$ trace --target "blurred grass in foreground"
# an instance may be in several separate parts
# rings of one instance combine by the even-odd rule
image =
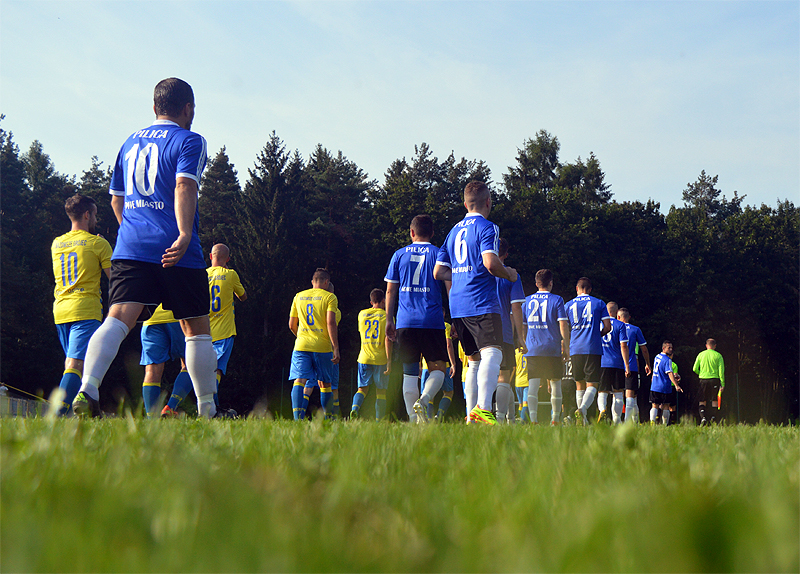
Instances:
[[[518,426],[490,428],[449,424],[425,427],[364,421],[327,424],[255,419],[228,421],[107,419],[90,421],[3,418],[0,429],[0,568],[4,571],[221,571],[339,572],[492,571],[715,572],[798,571],[800,567],[800,445],[797,428],[760,426],[639,428]]]

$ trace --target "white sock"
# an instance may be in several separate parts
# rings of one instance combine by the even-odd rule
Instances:
[[[650,421],[654,423],[657,419],[658,413],[658,409],[653,407],[650,411]]]
[[[576,405],[579,410],[583,401],[583,398],[585,394],[585,390],[576,390]]]
[[[499,373],[503,355],[501,349],[494,347],[486,347],[480,350],[481,358],[477,379],[478,385],[478,407],[485,410],[490,410],[492,405],[492,397],[496,391]]]
[[[421,403],[427,406],[432,401],[443,385],[445,374],[443,371],[431,370],[425,384],[424,392],[422,394],[420,398]]]
[[[622,415],[624,400],[622,392],[614,392],[613,395],[613,407],[612,405],[613,420],[615,424],[620,424],[622,420]]]
[[[470,412],[477,405],[478,397],[478,388],[477,377],[481,361],[473,361],[469,360],[467,374],[465,381],[465,396],[467,412]]]
[[[597,394],[597,387],[589,386],[584,394],[583,401],[581,404],[580,409],[585,417],[588,410],[592,405]]]
[[[125,323],[113,317],[107,317],[101,325],[90,338],[86,353],[81,387],[79,392],[85,392],[95,400],[99,400],[99,388],[107,371],[118,352],[120,345],[130,331]]]
[[[560,422],[563,401],[562,392],[562,384],[561,380],[550,381],[551,393],[551,409],[552,407],[551,420],[554,422]],[[538,403],[538,396],[537,401]]]
[[[625,418],[626,422],[638,422],[638,409],[635,397],[627,397],[626,400]]]
[[[419,378],[415,375],[403,374],[403,396],[410,422],[415,422],[416,416],[413,406],[420,397],[418,382]]]
[[[528,408],[531,423],[538,423],[538,391],[539,379],[533,379],[529,381]]]
[[[664,409],[662,413],[662,421],[664,426],[667,426],[669,423],[671,412],[669,409]]]
[[[508,416],[509,408],[509,404],[513,399],[513,392],[511,389],[509,384],[505,383],[498,383],[496,393],[496,402],[497,408],[496,417],[498,421],[505,423]]]
[[[606,411],[607,407],[609,392],[600,392],[597,396],[598,407],[602,413],[602,411]]]
[[[212,343],[211,335],[196,335],[185,339],[185,361],[198,402],[198,413],[202,416],[213,417],[217,410],[213,404],[213,395],[216,390],[216,378],[217,358]],[[209,409],[205,399],[200,398],[211,394],[212,407]]]
[[[212,418],[216,413],[216,406],[213,399],[213,393],[204,395],[198,397],[198,413],[200,417]]]

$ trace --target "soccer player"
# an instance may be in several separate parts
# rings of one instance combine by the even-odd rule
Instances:
[[[212,342],[217,358],[215,403],[219,411],[218,395],[221,378],[226,372],[236,334],[234,303],[234,294],[240,301],[244,301],[248,298],[246,292],[236,271],[227,267],[230,260],[230,250],[225,244],[215,244],[210,254],[211,266],[207,269],[208,281],[211,303],[210,322]]]
[[[662,344],[662,352],[655,357],[654,361],[650,395],[650,401],[652,405],[650,412],[650,423],[655,426],[659,410],[663,412],[662,421],[665,426],[669,424],[670,413],[669,409],[663,409],[663,405],[668,404],[668,396],[672,389],[673,385],[678,392],[683,392],[679,384],[680,376],[673,373],[672,366],[673,343],[666,339]]]
[[[431,398],[427,406],[427,415],[429,419],[433,418],[435,422],[443,422],[447,411],[452,401],[454,393],[453,379],[455,372],[455,351],[453,343],[453,331],[452,324],[445,322],[446,334],[447,350],[449,361],[445,363],[445,377],[441,388],[443,395],[440,401],[435,416],[434,413],[434,397]],[[422,357],[421,364],[420,387],[423,395],[426,383],[430,375],[426,360]]]
[[[716,340],[710,337],[706,342],[706,349],[698,354],[694,363],[693,370],[699,377],[700,384],[699,403],[700,425],[703,426],[708,424],[708,420],[706,407],[710,396],[712,401],[714,396],[723,392],[725,384],[724,363],[722,355],[716,351]]]
[[[527,331],[527,358],[528,370],[527,375],[530,382],[528,394],[528,408],[532,422],[538,425],[538,389],[542,379],[547,380],[551,396],[551,425],[560,424],[563,399],[561,379],[564,370],[562,357],[568,357],[570,352],[570,340],[571,336],[570,325],[562,296],[551,293],[553,286],[553,272],[548,269],[540,269],[536,274],[535,279],[538,291],[527,297],[524,305]]]
[[[493,425],[497,424],[491,408],[502,360],[503,330],[495,277],[501,277],[513,283],[519,279],[516,270],[503,264],[498,255],[499,228],[487,219],[491,211],[492,201],[489,187],[484,182],[474,181],[467,184],[464,191],[464,204],[467,210],[466,217],[452,228],[438,256],[434,276],[438,279],[453,282],[449,294],[451,316],[458,336],[466,354],[470,357],[465,393],[471,422]]]
[[[630,323],[631,314],[627,308],[620,308],[617,313],[617,319],[625,323],[627,330],[629,355],[629,374],[626,374],[625,381],[626,410],[625,420],[639,424],[639,410],[637,400],[637,395],[639,388],[639,379],[637,349],[641,349],[643,355],[646,375],[651,375],[650,358],[643,333],[638,327]]]
[[[522,305],[525,301],[524,289],[520,277],[513,283],[504,278],[495,277],[497,293],[501,309],[500,313],[502,325],[502,349],[503,357],[498,378],[498,384],[496,392],[496,421],[504,423],[514,418],[514,393],[512,389],[513,375],[516,363],[514,353],[516,347],[514,333],[522,333]],[[498,243],[498,257],[504,265],[507,258],[509,246],[507,240],[501,238]],[[520,341],[518,346],[527,351],[524,341]]]
[[[168,78],[158,83],[154,91],[155,122],[150,126],[139,130],[126,139],[117,157],[110,184],[111,204],[120,225],[116,244],[112,257],[108,316],[89,341],[81,389],[73,403],[74,413],[81,415],[99,416],[99,387],[122,342],[145,309],[161,304],[180,321],[186,343],[186,364],[197,396],[199,416],[213,417],[216,412],[214,401],[216,361],[210,333],[207,276],[198,234],[199,214],[197,204],[199,182],[206,163],[206,140],[190,130],[195,112],[194,94],[189,84],[176,78]]]
[[[600,300],[591,296],[592,286],[589,278],[581,277],[576,284],[577,296],[565,305],[567,315],[571,325],[571,341],[570,346],[573,374],[576,384],[576,401],[578,408],[575,412],[576,424],[588,424],[587,411],[591,406],[597,393],[601,375],[602,339],[611,329],[610,317],[605,304]]]
[[[370,382],[374,382],[376,387],[376,398],[375,407],[377,420],[381,420],[386,414],[386,392],[391,365],[392,342],[386,335],[386,326],[385,295],[383,290],[375,288],[370,293],[370,307],[361,311],[358,316],[358,326],[361,342],[361,349],[357,360],[358,370],[358,390],[354,396],[350,415],[351,419],[358,418],[360,409],[367,395]]]
[[[443,386],[445,377],[444,370],[448,355],[440,284],[435,280],[433,271],[440,249],[430,243],[434,234],[433,222],[429,215],[422,214],[413,218],[410,227],[411,244],[396,251],[392,256],[385,278],[386,284],[387,336],[397,342],[399,359],[403,364],[403,395],[410,422],[427,422],[427,405]],[[420,394],[418,383],[420,354],[424,357],[430,372],[424,391]],[[397,318],[395,323],[395,309],[397,309]]]
[[[609,392],[613,393],[614,398],[612,408],[614,424],[618,424],[622,422],[623,398],[626,378],[630,375],[630,356],[626,325],[616,318],[618,313],[619,307],[616,302],[611,301],[606,306],[611,322],[611,329],[602,339],[601,379],[598,397],[599,416],[598,422],[608,421],[608,404]]]
[[[142,346],[140,364],[145,367],[145,372],[142,391],[145,413],[149,418],[155,415],[154,409],[156,408],[161,391],[161,384],[165,363],[170,360],[179,358],[181,362],[181,370],[175,380],[168,404],[164,406],[161,412],[162,417],[178,417],[177,406],[191,391],[192,383],[185,364],[185,339],[179,323],[170,312],[159,305],[149,319],[143,323],[140,335]]]
[[[522,423],[531,422],[528,406],[529,382],[528,378],[527,359],[523,353],[521,348],[517,348],[515,351],[516,364],[515,369],[515,391],[517,396],[517,400],[519,404],[519,417]],[[537,405],[538,403],[538,395],[537,397]]]
[[[58,335],[66,357],[65,368],[59,386],[65,393],[59,414],[66,414],[80,388],[84,362],[89,339],[102,323],[102,305],[100,285],[102,271],[110,278],[111,258],[112,250],[107,240],[95,234],[97,218],[97,204],[92,198],[77,194],[66,200],[65,210],[71,222],[71,231],[56,238],[51,245],[55,283],[53,312]]]
[[[328,290],[330,275],[327,269],[318,268],[312,278],[312,288],[298,293],[293,300],[289,316],[289,328],[296,337],[291,363],[289,379],[294,381],[291,395],[294,419],[299,420],[304,419],[307,401],[304,405],[304,390],[306,382],[310,380],[319,380],[321,405],[326,419],[333,414],[332,396],[333,366],[339,363],[340,357],[337,320],[338,300],[335,295]]]

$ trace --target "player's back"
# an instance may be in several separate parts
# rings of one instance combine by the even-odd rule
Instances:
[[[497,297],[495,280],[483,263],[483,252],[498,255],[499,228],[480,214],[468,213],[465,218],[454,226],[448,235],[439,258],[439,263],[451,267],[452,277],[452,286],[450,292],[450,306],[451,316],[455,318],[478,316],[489,313],[501,313],[500,304]]]
[[[126,140],[117,157],[110,188],[112,194],[124,196],[123,222],[120,226],[113,259],[127,259],[159,263],[165,251],[179,237],[174,207],[176,182],[178,177],[193,179],[199,187],[201,176],[206,164],[206,143],[203,137],[166,120],[156,120],[151,126],[137,131]],[[199,215],[195,209],[192,242],[177,266],[196,268],[205,268],[202,251],[197,234]]]
[[[362,364],[377,365],[385,365],[387,361],[385,342],[386,320],[386,313],[383,309],[377,308],[368,308],[361,311],[358,316],[358,327],[361,343],[361,347],[357,362]]]
[[[540,291],[527,296],[523,310],[524,317],[528,328],[526,341],[527,351],[526,356],[559,356],[561,352],[561,340],[560,321],[566,321],[567,319],[563,298],[558,295],[545,291]]]
[[[327,327],[327,311],[337,312],[338,308],[338,300],[334,294],[324,289],[313,288],[298,293],[293,300],[290,316],[298,318],[298,325],[297,338],[295,342],[295,350],[300,351],[323,352],[331,352],[332,348]]]
[[[112,250],[107,240],[82,230],[74,230],[58,237],[52,242],[51,249],[55,281],[54,298],[54,316],[56,324],[93,319],[102,320],[102,304],[100,286],[102,270],[110,267]]]
[[[671,392],[672,386],[668,373],[672,371],[672,361],[670,357],[664,353],[659,353],[654,360],[652,379],[651,386],[651,390],[656,392],[667,393]]]
[[[624,323],[614,318],[611,318],[611,329],[602,339],[602,352],[601,367],[624,369],[625,367],[621,349],[621,343],[625,341],[626,345],[628,341],[627,329]]]
[[[524,288],[520,277],[513,283],[507,279],[495,277],[496,286],[498,298],[500,305],[500,310],[503,332],[503,342],[507,344],[514,344],[513,325],[511,320],[512,304],[517,302],[521,304],[525,302]]]
[[[602,355],[602,342],[601,327],[604,318],[610,318],[605,304],[600,300],[589,295],[583,294],[576,297],[568,302],[565,307],[571,326],[571,333],[570,352],[574,355],[584,354],[597,355]]]
[[[228,338],[237,334],[235,325],[234,294],[241,297],[245,292],[237,272],[235,270],[220,266],[207,268],[211,303],[210,308],[210,322],[212,339],[216,341]]]
[[[634,325],[629,324],[625,324],[628,339],[629,359],[629,367],[632,372],[638,372],[638,357],[637,357],[640,346],[646,345],[646,341],[640,328]]]
[[[433,272],[440,249],[428,242],[416,242],[397,250],[393,255],[384,281],[398,285],[398,306],[396,328],[425,328],[444,329],[442,309],[442,301],[440,283],[434,279]]]

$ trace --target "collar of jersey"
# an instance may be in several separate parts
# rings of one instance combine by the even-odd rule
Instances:
[[[161,120],[158,119],[154,121],[152,125],[173,125],[177,127],[180,127],[177,123],[170,120],[165,120],[161,119]]]
[[[414,244],[418,244],[427,245],[431,245],[431,243],[429,242],[415,241],[411,243]]]
[[[486,218],[480,213],[470,213],[468,212],[465,217],[482,217]]]

